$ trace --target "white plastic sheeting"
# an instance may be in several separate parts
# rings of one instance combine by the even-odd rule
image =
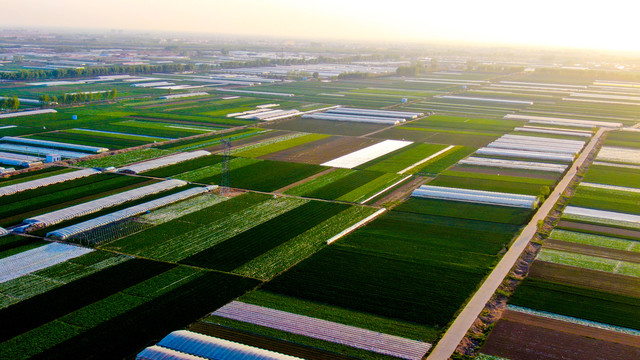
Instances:
[[[513,114],[509,114],[503,117],[505,118],[503,119],[523,121],[544,121],[549,123],[570,124],[574,124],[597,127],[595,126],[604,127],[621,127],[624,125],[622,123],[599,121],[588,120],[580,119],[574,119],[551,117],[536,116],[532,115]]]
[[[424,113],[412,112],[399,111],[370,109],[354,108],[340,107],[326,111],[329,113],[333,113],[348,114],[368,116],[384,117],[397,118],[410,119],[414,119],[420,116],[424,115]]]
[[[0,188],[0,196],[9,195],[28,190],[63,182],[80,178],[100,173],[100,171],[93,169],[85,169],[83,170],[75,171],[51,176],[44,178],[33,180],[1,187]]]
[[[93,251],[92,249],[85,248],[77,246],[59,243],[52,243],[29,250],[1,259],[0,260],[0,283],[8,281],[57,264]]]
[[[136,200],[154,194],[169,190],[178,187],[187,185],[187,182],[180,180],[173,179],[126,191],[87,202],[33,217],[23,220],[24,223],[36,224],[40,225],[39,228],[45,227],[60,223],[64,221],[94,213],[107,208],[119,205],[126,202]]]
[[[44,156],[50,154],[56,154],[60,155],[64,158],[79,158],[91,155],[92,154],[75,151],[64,150],[60,149],[43,147],[27,145],[23,144],[18,144],[0,143],[0,151],[6,150],[7,151],[22,153],[38,155]]]
[[[534,103],[533,101],[515,100],[493,98],[475,97],[465,96],[447,95],[442,96],[435,96],[438,98],[450,99],[455,100],[465,100],[472,101],[489,102],[502,103],[520,105],[533,105]]]
[[[24,144],[36,146],[47,147],[72,150],[86,152],[95,153],[99,153],[108,151],[109,149],[101,147],[97,147],[84,145],[81,145],[59,142],[26,138],[5,136],[1,138],[0,137],[0,141],[5,142],[20,144]]]
[[[43,114],[52,113],[56,113],[58,112],[54,109],[46,109],[42,110],[38,110],[24,111],[9,113],[4,114],[0,114],[0,119],[4,118],[8,118],[26,116],[36,115]]]
[[[525,208],[535,208],[537,201],[537,197],[528,195],[505,193],[467,189],[443,187],[424,185],[413,191],[411,196],[418,197],[467,202],[516,207]]]
[[[7,230],[1,227],[0,228],[0,237],[8,235],[10,232]]]
[[[408,141],[390,140],[386,140],[381,142],[345,155],[324,163],[320,165],[342,168],[346,168],[350,169],[387,154],[412,144],[414,142]]]
[[[368,116],[361,116],[342,114],[316,113],[306,114],[301,117],[306,118],[321,120],[342,121],[355,122],[368,123],[388,125],[396,125],[400,123],[400,119],[394,118],[388,118]]]
[[[184,152],[163,157],[147,161],[142,162],[124,167],[117,170],[121,172],[132,173],[140,173],[154,169],[179,163],[185,161],[205,156],[211,155],[211,153],[207,151],[203,150],[197,150],[199,151]]]
[[[154,345],[146,348],[142,351],[136,356],[136,360],[209,360],[203,357],[192,355],[166,348]]]
[[[193,332],[183,330],[179,330],[171,333],[161,340],[158,344],[158,346],[209,359],[228,359],[251,360],[301,360],[300,358],[234,342]]]
[[[625,222],[637,224],[640,224],[640,215],[608,211],[586,208],[571,206],[567,206],[564,211],[564,214],[581,216],[593,218],[597,219],[612,220],[621,222]]]
[[[598,153],[596,160],[600,161],[604,161],[626,163],[640,165],[640,150],[638,149],[615,147],[603,146]]]
[[[591,137],[592,133],[589,131],[574,130],[564,129],[559,129],[545,128],[537,127],[525,126],[523,127],[517,127],[513,130],[515,131],[528,132],[550,134],[561,135],[583,137]]]
[[[549,153],[536,151],[516,150],[512,149],[490,148],[481,148],[476,151],[476,154],[482,155],[499,156],[517,158],[522,158],[542,160],[552,161],[571,162],[574,160],[573,155],[567,154]]]
[[[509,160],[497,159],[489,158],[469,157],[458,162],[458,164],[492,167],[505,168],[542,171],[561,173],[565,171],[568,165],[558,164],[544,163]]]
[[[168,95],[160,96],[159,99],[174,99],[192,97],[210,95],[206,92],[193,92],[191,93],[180,94]]]
[[[249,323],[291,333],[362,349],[403,359],[419,360],[429,351],[431,344],[424,342],[413,340],[329,321],[245,303],[234,301],[215,311],[213,315],[220,316],[225,318]]]
[[[201,194],[216,188],[218,186],[209,186],[207,187],[201,187],[193,188],[177,193],[151,201],[108,214],[70,226],[47,233],[46,237],[53,239],[65,240],[72,236],[124,219],[182,200]]]
[[[42,158],[28,155],[19,154],[3,152],[0,152],[0,163],[10,165],[28,167],[32,164],[39,163],[43,160]]]

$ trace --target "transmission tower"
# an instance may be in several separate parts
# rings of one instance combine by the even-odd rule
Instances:
[[[220,194],[223,196],[227,196],[230,191],[230,180],[229,173],[230,171],[229,166],[231,151],[231,146],[232,148],[231,142],[223,138],[221,141],[223,148],[222,153],[223,157],[222,168],[222,174],[220,186]]]

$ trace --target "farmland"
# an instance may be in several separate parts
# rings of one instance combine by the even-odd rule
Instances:
[[[564,61],[541,54],[536,62],[514,54],[472,56],[445,51],[432,53],[367,50],[371,56],[346,47],[332,48],[316,43],[273,48],[266,42],[257,47],[231,42],[224,46],[169,40],[141,45],[95,38],[100,47],[51,46],[53,39],[42,38],[38,47],[21,48],[12,37],[4,37],[0,95],[26,99],[17,110],[0,109],[0,163],[5,164],[0,181],[0,258],[6,269],[0,275],[0,358],[130,358],[173,331],[186,329],[240,343],[311,359],[420,359],[428,355],[512,245],[516,237],[567,172],[598,129],[609,128],[599,154],[577,171],[580,184],[558,197],[558,222],[540,228],[551,235],[541,238],[526,252],[533,259],[527,276],[507,301],[508,291],[498,293],[509,305],[492,307],[499,319],[481,352],[489,356],[519,359],[588,356],[578,347],[607,349],[603,353],[637,354],[640,260],[640,171],[638,167],[637,82],[618,82],[635,70],[604,70],[608,65],[585,62],[585,71],[557,66]],[[167,183],[165,190],[138,195],[134,190]],[[85,73],[58,68],[82,61]],[[12,70],[35,78],[10,79]],[[93,68],[105,62],[105,76]],[[74,72],[77,76],[61,77],[53,73]],[[145,65],[122,65],[122,61],[140,62]],[[126,48],[127,59],[114,54]],[[36,220],[46,214],[52,223]]]

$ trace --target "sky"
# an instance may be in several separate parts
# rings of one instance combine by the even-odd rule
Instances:
[[[58,0],[54,1],[31,0],[0,0],[0,9],[11,9],[11,16],[3,16],[0,27],[51,27],[167,31],[314,39],[371,40],[406,42],[462,42],[482,44],[506,44],[615,50],[640,52],[639,29],[636,19],[640,9],[640,2],[629,0],[590,1],[558,0],[541,0],[531,1],[509,0],[454,1],[412,0],[396,1],[328,0],[318,1],[296,0],[119,0],[97,1]]]

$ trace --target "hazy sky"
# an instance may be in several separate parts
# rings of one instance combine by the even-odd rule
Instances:
[[[19,26],[68,27],[202,32],[224,34],[283,36],[292,38],[392,40],[411,41],[461,41],[487,43],[504,43],[640,51],[638,18],[640,2],[632,0],[587,1],[559,0],[523,1],[519,0],[395,1],[327,0],[321,1],[287,0],[258,1],[254,0],[118,0],[96,1],[59,0],[53,1],[31,0],[0,0],[0,8],[10,11],[11,15],[3,14],[0,27]]]

